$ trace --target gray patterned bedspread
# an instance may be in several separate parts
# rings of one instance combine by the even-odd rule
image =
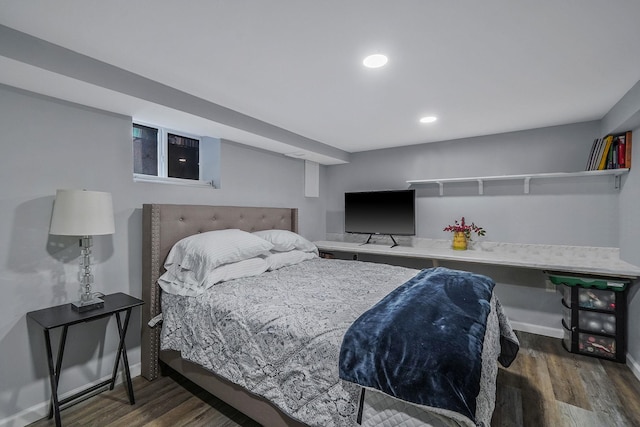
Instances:
[[[180,351],[182,356],[251,391],[266,398],[292,417],[310,425],[319,426],[355,426],[358,408],[359,386],[338,379],[339,351],[345,331],[363,313],[394,289],[413,277],[419,270],[381,264],[315,258],[296,265],[260,275],[218,284],[199,297],[185,297],[162,293],[163,321],[161,348]],[[493,342],[483,350],[483,357],[496,361],[499,350],[499,327],[497,318],[485,340]],[[487,394],[495,396],[495,366],[489,366],[483,373]],[[493,401],[479,404],[488,406],[485,411],[490,420]]]

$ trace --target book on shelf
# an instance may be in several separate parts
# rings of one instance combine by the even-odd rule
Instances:
[[[598,165],[597,170],[604,170],[607,166],[607,161],[609,157],[609,154],[611,146],[613,141],[613,135],[609,135],[604,138],[604,140],[603,147]]]
[[[627,168],[627,169],[631,167],[632,145],[632,134],[631,130],[626,132],[614,135],[615,148],[615,152],[614,157],[612,160],[612,168]]]
[[[617,166],[617,168],[625,168],[625,157],[626,153],[625,149],[626,143],[626,137],[623,133],[623,135],[619,135],[614,138],[616,146],[615,155],[615,163]]]
[[[628,131],[620,134],[612,134],[602,138],[598,138],[594,140],[587,162],[586,170],[598,170],[627,168],[631,168],[632,140],[632,132]]]
[[[627,168],[631,168],[632,136],[632,132],[628,130],[625,134],[625,162],[624,167]]]
[[[617,159],[618,153],[618,138],[614,137],[611,144],[607,157],[607,163],[605,169],[614,169],[618,168],[618,163],[617,165],[618,157]]]
[[[603,154],[606,142],[604,137],[599,139],[599,143],[597,148],[593,162],[592,169],[590,170],[598,170]]]
[[[596,153],[598,151],[598,147],[601,142],[601,138],[595,138],[593,142],[590,153],[588,158],[587,163],[585,170],[593,170],[593,165],[595,161]]]

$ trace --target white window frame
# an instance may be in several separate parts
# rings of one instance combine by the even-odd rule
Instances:
[[[134,125],[138,125],[152,128],[158,131],[157,137],[158,155],[158,175],[150,175],[137,173],[133,172],[133,178],[134,182],[156,183],[198,187],[214,187],[213,182],[200,179],[196,180],[182,178],[168,177],[168,133],[197,140],[200,148],[202,144],[202,137],[185,132],[167,128],[154,124],[138,121],[132,121],[132,131]],[[199,155],[199,177],[202,178],[201,157]]]

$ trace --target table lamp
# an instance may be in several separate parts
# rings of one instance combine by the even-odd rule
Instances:
[[[75,301],[71,303],[74,310],[81,312],[103,307],[104,303],[102,299],[95,297],[91,290],[94,278],[91,269],[91,262],[92,236],[99,235],[113,234],[115,229],[111,194],[106,192],[79,190],[57,190],[52,215],[50,227],[50,235],[81,236],[79,243],[81,248],[81,266],[80,279],[82,290],[79,301]]]

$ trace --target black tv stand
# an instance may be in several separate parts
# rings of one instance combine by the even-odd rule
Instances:
[[[393,241],[393,245],[389,248],[392,248],[398,246],[398,244],[396,240],[394,239],[393,235],[389,234],[388,235],[391,239]],[[371,237],[372,239],[373,234],[370,234],[366,242],[361,245],[365,245],[369,243],[370,243]]]

